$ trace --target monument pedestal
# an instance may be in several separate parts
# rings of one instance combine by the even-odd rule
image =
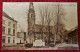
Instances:
[[[45,42],[44,42],[41,40],[36,40],[33,42],[33,46],[36,46],[34,47],[39,46],[42,47],[40,46],[45,46]]]

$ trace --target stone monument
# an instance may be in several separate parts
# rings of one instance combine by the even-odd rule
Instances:
[[[33,42],[33,46],[45,46],[45,42],[44,42],[41,40],[36,40]]]

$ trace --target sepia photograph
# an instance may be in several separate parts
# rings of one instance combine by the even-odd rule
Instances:
[[[79,50],[78,39],[78,19],[77,6],[77,2],[3,2],[2,9],[2,50]]]

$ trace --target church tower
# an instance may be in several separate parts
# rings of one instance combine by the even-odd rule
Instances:
[[[35,13],[33,3],[31,2],[29,6],[28,18],[28,24],[31,28],[35,23]]]
[[[31,1],[29,5],[28,18],[28,33],[29,39],[29,43],[33,43],[34,39],[33,40],[34,36],[33,34],[35,34],[33,32],[34,28],[33,30],[35,23],[35,14],[34,7],[32,2]]]

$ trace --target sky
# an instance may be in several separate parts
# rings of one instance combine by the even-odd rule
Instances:
[[[3,11],[7,13],[9,16],[13,18],[17,21],[18,21],[17,25],[18,23],[17,27],[18,27],[17,31],[21,31],[21,30],[25,32],[27,32],[28,26],[27,19],[27,15],[29,7],[29,2],[3,2]],[[64,3],[58,2],[62,4],[64,9],[65,9],[66,15],[64,17],[66,20],[61,21],[65,24],[65,28],[68,30],[72,30],[71,29],[76,27],[77,25],[78,27],[77,14],[77,3],[73,3],[69,2]],[[41,6],[45,5],[45,4],[50,6],[51,7],[56,5],[57,4],[59,3],[57,2],[58,3],[54,2],[33,2],[35,12],[36,16],[35,19],[36,17],[36,21],[37,23],[35,24],[39,24],[40,20],[40,17],[38,13],[39,13],[38,10],[39,4]],[[53,9],[55,8],[51,9],[51,10],[55,10]],[[53,24],[52,22],[51,24]],[[52,6],[52,4],[53,4],[53,5]]]

